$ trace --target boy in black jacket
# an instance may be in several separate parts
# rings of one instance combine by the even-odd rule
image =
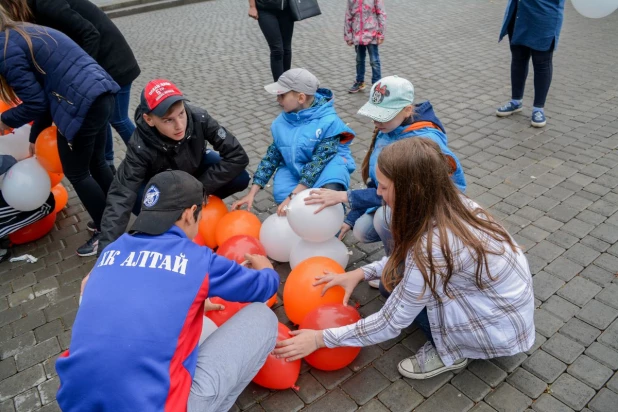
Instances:
[[[94,255],[123,234],[129,221],[131,211],[138,215],[145,184],[155,175],[166,170],[182,170],[192,175],[202,182],[206,194],[225,198],[244,189],[248,186],[250,178],[245,169],[249,162],[248,157],[238,140],[215,120],[204,110],[184,103],[186,99],[177,87],[168,80],[158,79],[148,82],[141,95],[141,102],[135,113],[137,128],[128,144],[125,159],[120,165],[108,194],[106,207],[101,224],[101,232],[76,252],[81,256]],[[147,196],[157,197],[156,189]],[[207,150],[207,143],[211,144],[214,151]]]

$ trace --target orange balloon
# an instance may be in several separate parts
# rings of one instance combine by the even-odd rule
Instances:
[[[275,293],[266,303],[267,306],[272,308],[277,302],[277,294]]]
[[[42,131],[37,138],[35,145],[36,156],[38,161],[47,171],[55,173],[62,173],[63,171],[58,151],[57,142],[57,130],[56,126],[51,126]]]
[[[265,388],[282,390],[293,387],[299,376],[301,364],[301,359],[291,362],[286,362],[284,358],[278,359],[269,353],[265,363],[253,379],[253,382]],[[290,329],[280,323],[278,325],[278,334],[277,341],[285,340],[291,338]]]
[[[340,274],[345,272],[344,268],[332,259],[323,257],[314,257],[305,260],[296,266],[290,273],[285,284],[283,294],[283,302],[285,311],[288,318],[295,324],[300,324],[304,319],[308,313],[322,305],[332,303],[342,303],[345,293],[343,288],[339,286],[332,287],[321,297],[323,285],[317,286],[313,286],[316,280],[315,277],[321,275],[326,271],[336,274]]]
[[[0,100],[0,114],[12,108],[12,105],[8,104],[2,100]],[[4,131],[5,132],[0,132],[0,135],[6,135],[12,132],[14,130],[11,128]]]
[[[361,318],[357,310],[351,306],[344,306],[340,303],[320,306],[309,313],[300,325],[299,329],[304,329],[321,330],[349,325],[358,322]],[[315,368],[326,371],[333,371],[343,368],[351,363],[358,355],[361,349],[360,347],[338,347],[336,348],[325,348],[319,349],[304,358],[306,362]]]
[[[250,304],[248,303],[232,302],[226,301],[218,297],[210,298],[211,303],[216,304],[223,304],[226,309],[220,310],[212,310],[205,313],[205,316],[212,320],[215,324],[219,327],[233,316],[243,308]]]
[[[57,185],[61,182],[64,177],[64,174],[62,173],[53,173],[48,171],[48,174],[50,178],[51,186],[52,187],[56,186]]]
[[[257,216],[252,213],[245,210],[236,210],[227,214],[220,219],[215,230],[216,241],[218,245],[222,245],[226,240],[234,236],[243,235],[250,236],[258,240],[261,224]]]
[[[53,229],[56,217],[56,212],[52,211],[50,214],[39,220],[13,233],[9,234],[10,241],[14,244],[22,244],[31,242],[43,237]]]
[[[204,242],[204,245],[212,249],[216,248],[218,244],[216,240],[216,227],[221,218],[228,213],[228,208],[222,200],[215,196],[209,195],[207,204],[202,208],[202,212],[198,230]]]
[[[63,209],[67,205],[68,201],[68,193],[66,189],[63,185],[59,183],[53,187],[52,187],[51,191],[54,195],[55,201],[55,211],[56,213]]]

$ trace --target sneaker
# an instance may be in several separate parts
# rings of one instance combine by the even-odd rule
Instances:
[[[9,249],[0,249],[0,263],[1,263],[9,259],[11,255]]]
[[[87,230],[91,232],[95,232],[97,229],[94,222],[92,221],[88,221],[86,227],[87,225]]]
[[[94,231],[92,237],[85,244],[78,248],[76,252],[78,256],[86,257],[89,256],[97,255],[99,240],[101,236],[101,232],[97,231]]]
[[[498,108],[495,114],[499,117],[504,117],[509,116],[515,113],[522,111],[523,105],[521,102],[519,105],[514,104],[511,100],[508,103],[503,106]]]
[[[369,286],[376,289],[379,289],[380,281],[379,279],[374,279],[369,281],[368,282]]]
[[[365,82],[362,82],[356,81],[348,91],[350,93],[356,93],[365,89],[366,85],[365,86]]]
[[[533,111],[531,119],[531,125],[534,127],[540,128],[545,126],[546,124],[546,118],[543,111],[537,110],[538,111]]]
[[[468,362],[467,358],[460,359],[450,366],[445,366],[436,350],[431,342],[427,342],[422,348],[420,348],[416,355],[402,360],[398,365],[398,369],[401,375],[411,379],[421,380],[431,378],[447,371],[460,369],[466,366]]]

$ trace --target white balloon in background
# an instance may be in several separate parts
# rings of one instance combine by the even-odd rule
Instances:
[[[318,243],[305,240],[300,240],[292,249],[290,256],[290,267],[293,269],[300,263],[308,258],[320,256],[321,257],[326,257],[336,261],[338,263],[345,269],[347,266],[349,259],[349,255],[348,250],[344,243],[335,237],[331,237],[328,241]]]
[[[209,318],[207,316],[203,316],[203,327],[202,332],[200,336],[198,346],[202,344],[208,337],[218,329],[217,325]]]
[[[30,157],[29,146],[29,139],[31,127],[29,124],[23,126],[6,135],[0,137],[0,154],[5,154],[13,156],[18,162]]]
[[[607,16],[613,13],[618,7],[618,0],[571,0],[573,5],[577,12],[586,17],[591,18],[602,18]]]
[[[314,213],[321,205],[306,205],[304,199],[309,196],[312,189],[307,189],[297,194],[289,203],[286,214],[291,227],[302,239],[314,242],[323,242],[335,236],[339,231],[344,219],[344,211],[343,206],[339,204],[327,207],[318,213]]]
[[[45,169],[39,164],[35,158],[29,158],[19,162],[10,168],[5,175],[2,190],[2,195],[9,206],[21,211],[29,211],[34,210],[43,205],[50,195],[51,185],[49,176]]]
[[[293,246],[301,240],[299,236],[293,231],[286,217],[273,214],[266,219],[262,224],[260,231],[259,239],[264,247],[268,257],[279,262],[288,262],[290,258],[290,253]]]

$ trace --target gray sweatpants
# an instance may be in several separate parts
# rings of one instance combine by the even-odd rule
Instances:
[[[252,303],[241,310],[213,333],[203,342],[199,349],[198,359],[187,407],[187,412],[226,412],[231,409],[236,399],[257,373],[265,362],[268,355],[274,348],[276,342],[278,327],[278,321],[274,312],[263,303]]]

